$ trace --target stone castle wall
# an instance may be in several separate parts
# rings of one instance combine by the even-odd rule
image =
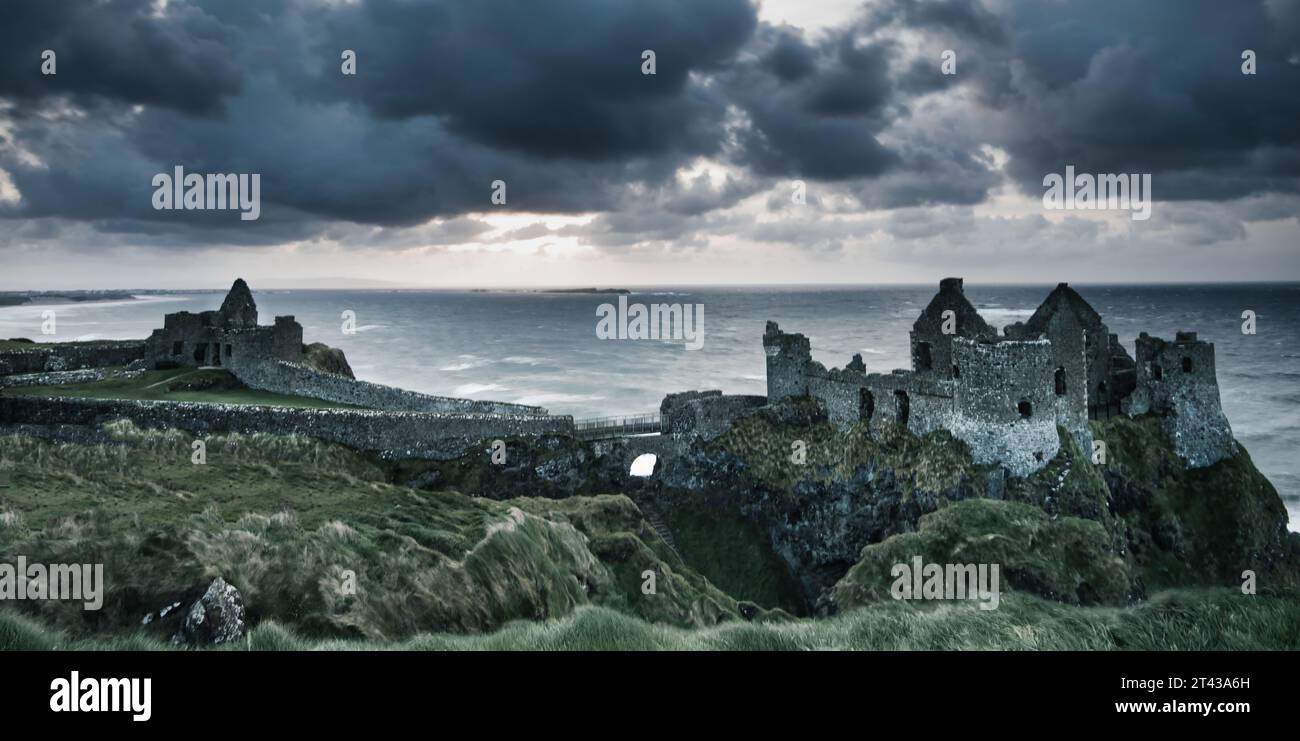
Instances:
[[[697,436],[707,441],[727,432],[734,422],[753,410],[766,405],[767,399],[763,396],[739,395],[724,395],[720,390],[710,390],[670,394],[662,401],[660,410],[663,433],[675,436]]]
[[[389,458],[407,457],[445,459],[459,456],[472,445],[485,440],[552,433],[573,435],[573,418],[566,416],[515,416],[297,408],[189,402],[110,400],[0,396],[0,425],[93,426],[124,418],[143,428],[185,430],[198,435],[229,432],[252,433],[299,434],[341,444],[362,451],[375,452]]]
[[[775,322],[768,321],[763,340],[766,361],[767,395],[770,402],[774,403],[788,397],[801,396],[808,394],[805,370],[811,359],[810,343],[807,337],[801,334],[783,332]]]
[[[1042,467],[1056,455],[1060,446],[1056,416],[1056,398],[1053,392],[1054,367],[1051,343],[1046,340],[987,343],[958,338],[953,343],[953,359],[960,372],[954,383],[954,412],[949,430],[968,444],[977,463],[999,462],[1015,475],[1024,476]]]
[[[425,412],[443,414],[493,414],[527,416],[546,416],[548,411],[541,407],[500,402],[473,400],[435,396],[353,379],[345,376],[321,372],[306,366],[276,359],[267,359],[236,353],[229,368],[243,384],[251,388],[276,393],[306,397],[388,411]]]
[[[952,395],[949,383],[937,375],[898,371],[889,374],[867,373],[858,357],[845,369],[828,369],[820,363],[811,360],[809,341],[805,335],[783,332],[774,322],[769,322],[764,337],[764,346],[767,358],[768,402],[773,403],[790,396],[811,395],[821,400],[827,409],[829,420],[841,431],[864,421],[872,431],[881,431],[885,426],[902,423],[917,435],[945,427],[952,410]]]
[[[1214,344],[1197,340],[1196,333],[1179,332],[1173,343],[1142,333],[1136,341],[1136,391],[1125,401],[1125,411],[1133,415],[1153,413],[1161,417],[1162,424],[1177,453],[1193,467],[1204,467],[1236,454],[1237,446],[1228,421],[1222,410],[1216,375]]]
[[[145,357],[145,341],[108,341],[92,343],[65,344],[52,347],[34,347],[0,351],[0,375],[68,370],[127,365]]]

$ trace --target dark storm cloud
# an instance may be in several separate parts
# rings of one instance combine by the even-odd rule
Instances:
[[[331,69],[319,78],[316,92],[334,99],[358,100],[383,119],[440,115],[450,131],[472,141],[535,155],[601,159],[678,150],[702,153],[714,151],[723,108],[719,100],[689,85],[689,74],[711,70],[731,59],[756,27],[755,10],[746,0],[663,0],[621,3],[598,0],[467,2],[456,0],[424,4],[374,0],[329,12],[317,50],[323,58],[337,58],[341,49],[354,49],[359,56],[359,79],[347,79]],[[656,53],[656,74],[642,75],[642,50]]]
[[[1300,184],[1300,125],[1300,65],[1290,62],[1300,36],[1296,0],[1226,3],[1204,0],[1169,3],[1135,3],[1122,0],[1078,0],[1052,4],[1018,3],[1007,18],[1011,33],[1006,46],[989,52],[1005,56],[1004,66],[1018,65],[1018,75],[987,76],[987,92],[1004,105],[1005,145],[1011,155],[1010,170],[1032,192],[1041,192],[1042,177],[1071,163],[1084,172],[1151,172],[1158,199],[1227,199],[1268,191],[1295,191]],[[1243,75],[1241,54],[1247,48],[1257,54],[1257,75]]]
[[[7,0],[0,7],[0,96],[26,102],[61,94],[73,96],[83,105],[93,105],[102,98],[125,102],[165,106],[196,114],[219,113],[223,98],[240,91],[240,74],[228,50],[237,40],[231,29],[195,8],[177,5],[165,16],[155,17],[150,0],[105,0],[91,3],[84,0]],[[56,52],[57,75],[41,75],[42,51]]]
[[[25,166],[16,150],[0,148],[0,166],[8,170],[23,199],[15,216],[210,226],[215,240],[227,227],[250,234],[239,241],[284,239],[275,222],[302,218],[304,236],[331,218],[392,226],[410,226],[443,215],[490,210],[493,181],[506,181],[509,209],[571,213],[616,208],[632,183],[660,187],[684,162],[717,151],[726,100],[691,80],[734,55],[756,26],[754,10],[745,0],[676,0],[646,4],[577,0],[544,7],[539,3],[372,2],[361,5],[268,4],[251,13],[245,4],[172,2],[162,17],[150,18],[145,4],[123,6],[150,37],[176,37],[179,48],[206,48],[184,32],[199,27],[228,44],[223,57],[240,63],[239,94],[226,97],[197,84],[188,105],[155,105],[133,113],[129,104],[154,102],[160,97],[135,94],[138,86],[169,90],[146,75],[95,91],[104,101],[92,115],[64,115],[66,88],[34,85],[0,88],[0,96],[16,101],[8,117],[12,138],[40,159],[42,167]],[[176,165],[193,172],[254,172],[262,174],[262,220],[232,224],[234,214],[153,211],[151,177]],[[684,192],[669,208],[701,211],[735,201],[699,190]],[[30,36],[33,29],[18,26],[42,19],[39,3],[22,2],[8,29]],[[74,37],[92,35],[97,17],[72,12],[60,19]],[[341,76],[339,54],[345,47],[359,53],[359,75]],[[641,75],[643,49],[657,52],[656,75]],[[174,74],[164,53],[147,69]],[[58,80],[77,67],[61,57]],[[178,242],[202,233],[177,226]],[[177,84],[187,83],[182,64]]]
[[[23,198],[16,205],[0,200],[0,219],[30,221],[10,233],[32,241],[71,224],[89,225],[112,244],[259,244],[338,237],[381,245],[441,244],[480,235],[482,223],[456,216],[493,210],[601,214],[589,224],[559,231],[607,248],[650,242],[695,248],[717,233],[740,233],[732,206],[796,178],[829,189],[860,210],[979,204],[1009,176],[1030,196],[1042,193],[1042,177],[1071,163],[1082,172],[1152,172],[1156,198],[1225,200],[1297,191],[1300,173],[1300,56],[1300,2],[1293,0],[1134,2],[1123,0],[1008,0],[878,0],[843,25],[812,36],[794,27],[762,24],[746,0],[372,1],[363,2],[172,0],[162,13],[146,0],[6,0],[0,7],[0,164]],[[178,164],[193,172],[261,173],[262,219],[241,223],[235,213],[153,211],[151,177]],[[704,156],[732,170],[723,181],[677,175]],[[41,49],[58,50],[58,76],[39,75]],[[1258,53],[1258,75],[1242,76],[1240,53],[1249,47]],[[343,48],[358,52],[357,76],[338,73]],[[958,75],[939,74],[942,50],[956,50]],[[656,51],[657,75],[641,75],[642,49]],[[494,180],[507,182],[507,206],[490,204]],[[1200,233],[1234,238],[1240,232],[1227,222]],[[1283,212],[1291,200],[1270,200],[1256,211]],[[986,153],[987,144],[1006,152],[1005,170]]]

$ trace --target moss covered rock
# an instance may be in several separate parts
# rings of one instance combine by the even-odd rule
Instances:
[[[973,500],[956,503],[921,518],[917,532],[901,534],[863,548],[860,561],[833,587],[828,598],[833,609],[839,610],[889,598],[896,578],[892,571],[897,564],[910,564],[919,556],[924,564],[998,565],[1000,589],[1021,591],[1068,604],[1124,604],[1137,595],[1138,587],[1126,560],[1112,553],[1109,534],[1099,522],[1075,517],[1051,517],[1038,507],[1014,502],[987,500]]]

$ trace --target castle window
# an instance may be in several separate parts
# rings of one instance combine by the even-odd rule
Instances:
[[[931,370],[933,366],[930,342],[919,342],[917,348],[917,369],[922,371]]]
[[[899,424],[904,425],[908,423],[910,415],[910,400],[906,391],[900,389],[895,391],[897,420]]]
[[[1153,364],[1151,369],[1152,371],[1152,376],[1154,380],[1162,380],[1163,372],[1161,366],[1157,364]]]
[[[1055,394],[1058,396],[1062,396],[1066,394],[1067,390],[1064,367],[1057,367],[1054,374]]]
[[[183,354],[183,341],[174,341],[172,347],[172,355],[177,356]]]
[[[1032,416],[1032,406],[1030,402],[1026,400],[1022,400],[1018,403],[1017,407],[1019,414],[1024,418],[1028,418]]]
[[[205,363],[207,358],[208,343],[196,343],[193,355],[194,360],[199,363]]]
[[[871,391],[865,388],[859,389],[859,419],[862,421],[870,421],[874,415],[874,396]]]
[[[1182,362],[1182,370],[1184,373],[1188,373],[1192,372],[1193,368],[1193,363],[1191,357],[1184,357],[1181,362]]]
[[[954,364],[952,367],[952,378],[960,378],[960,367]]]
[[[225,344],[225,356],[229,359],[232,355],[232,344]]]
[[[1104,396],[1107,392],[1107,385],[1105,381],[1101,381],[1098,385],[1097,389],[1099,394]]]

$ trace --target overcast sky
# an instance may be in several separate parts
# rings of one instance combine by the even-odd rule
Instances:
[[[0,11],[0,288],[226,287],[238,275],[257,288],[367,280],[438,286],[918,282],[959,274],[974,282],[1300,280],[1300,0],[627,0],[3,0]],[[1150,173],[1154,199],[1150,220],[1132,220],[1130,212],[1045,210],[1043,178],[1071,164],[1080,173]],[[152,180],[178,165],[197,173],[259,173],[261,218],[244,222],[236,211],[155,210]],[[344,49],[357,52],[357,75],[340,72]],[[56,75],[40,74],[45,49],[56,52]],[[655,51],[656,75],[642,75],[642,51]],[[1241,73],[1246,49],[1255,53],[1256,75]],[[496,180],[506,183],[506,204],[491,203]],[[955,75],[941,72],[944,50],[955,53]],[[795,181],[806,183],[806,203],[794,203]]]

